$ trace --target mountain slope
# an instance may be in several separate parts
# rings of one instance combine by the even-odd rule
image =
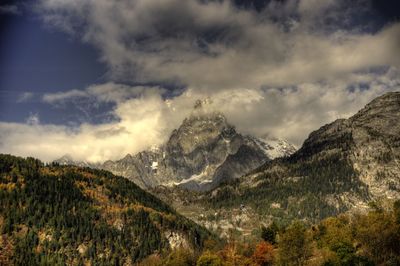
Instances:
[[[258,215],[271,218],[288,220],[296,218],[312,220],[317,220],[349,210],[358,209],[367,209],[369,201],[389,200],[400,199],[400,92],[392,92],[375,99],[351,118],[338,120],[311,133],[300,149],[289,157],[276,159],[268,162],[246,176],[217,188],[213,191],[202,197],[204,204],[215,211],[222,212],[227,209],[238,210],[242,206],[253,211]]]
[[[158,199],[124,178],[113,175],[109,172],[72,166],[44,165],[38,160],[32,158],[24,159],[8,155],[0,155],[0,203],[1,261],[18,265],[93,264],[119,265],[133,263],[151,254],[167,251],[178,246],[195,249],[201,249],[205,239],[212,238],[209,232],[180,215],[167,205]]]
[[[261,165],[268,160],[281,156],[287,156],[295,151],[294,146],[282,140],[263,140],[238,133],[233,126],[228,123],[224,115],[220,113],[208,111],[203,105],[208,103],[198,102],[191,116],[185,119],[180,127],[173,131],[168,141],[165,145],[133,155],[129,155],[118,161],[107,161],[100,167],[128,178],[143,188],[152,188],[160,185],[169,186],[178,186],[192,190],[205,191],[215,188],[219,183],[237,178]]]

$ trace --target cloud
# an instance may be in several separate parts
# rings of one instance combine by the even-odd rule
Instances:
[[[123,84],[119,84],[112,82],[101,84],[94,84],[88,87],[84,90],[79,90],[75,89],[67,91],[61,92],[51,93],[47,93],[42,96],[42,100],[47,103],[53,104],[64,103],[76,99],[81,98],[85,98],[94,99],[99,102],[109,102],[118,103],[126,100],[132,98],[136,98],[141,96],[145,94],[161,93],[162,94],[166,92],[165,90],[159,87],[143,86],[131,86]]]
[[[37,157],[47,161],[53,160],[67,153],[79,160],[86,160],[96,162],[111,159],[117,159],[128,153],[134,153],[144,149],[154,144],[161,144],[166,138],[165,132],[169,130],[169,126],[162,116],[170,111],[159,93],[150,93],[146,92],[134,99],[128,99],[118,104],[113,111],[114,116],[120,118],[116,121],[95,125],[84,123],[76,127],[70,127],[59,125],[41,124],[38,115],[32,113],[28,118],[26,123],[12,123],[0,122],[0,133],[2,137],[0,144],[0,152],[26,156],[28,155]],[[62,99],[68,101],[65,97],[57,97],[58,100]],[[62,95],[75,95],[75,93],[65,93]],[[94,86],[89,89],[96,91]],[[99,90],[105,88],[100,85]]]
[[[114,1],[101,0],[93,1],[82,1],[42,0],[39,11],[46,22],[81,37],[84,42],[90,43],[99,49],[102,55],[101,59],[109,65],[114,80],[142,82],[177,83],[208,90],[236,88],[258,88],[264,85],[275,86],[285,86],[336,78],[369,68],[389,65],[399,66],[398,46],[399,42],[400,24],[394,24],[381,29],[377,32],[363,32],[364,25],[369,23],[357,23],[357,18],[368,11],[368,1],[357,0],[351,3],[341,0],[302,0],[298,1],[292,0],[281,2],[271,1],[263,11],[258,13],[253,10],[236,8],[230,1],[165,0],[161,2],[156,0]]]
[[[73,90],[67,91],[65,92],[49,93],[44,94],[42,98],[44,102],[51,103],[63,102],[70,99],[84,97],[88,96],[89,95],[85,92],[80,90],[75,89]]]
[[[20,15],[21,13],[21,12],[18,6],[16,5],[1,5],[0,8],[0,14],[5,14]]]
[[[235,125],[238,131],[260,137],[278,137],[286,139],[299,146],[310,132],[336,119],[349,117],[374,98],[388,91],[400,90],[400,71],[394,67],[366,72],[356,73],[347,78],[328,83],[303,83],[296,86],[285,88],[272,87],[255,89],[242,89],[205,91],[189,88],[179,95],[169,98],[164,97],[164,89],[154,87],[144,88],[112,83],[93,85],[84,90],[85,97],[95,97],[96,101],[107,101],[111,99],[116,104],[111,114],[118,119],[97,125],[85,123],[75,127],[46,124],[40,123],[38,114],[31,114],[25,124],[0,122],[0,152],[26,156],[34,156],[49,162],[69,152],[76,159],[97,162],[124,157],[128,153],[134,154],[155,145],[161,145],[167,141],[172,130],[178,127],[185,117],[191,114],[196,99],[212,98],[209,111],[220,111],[224,113],[231,124]],[[118,92],[118,88],[123,88],[129,97],[121,96],[122,91]],[[68,104],[72,99],[61,98]],[[75,95],[71,92],[64,95]]]
[[[32,112],[26,120],[26,124],[30,126],[35,126],[39,125],[40,121],[39,115],[36,112],[34,115]]]
[[[32,92],[25,92],[21,94],[20,94],[17,100],[17,103],[21,103],[26,102],[30,100],[34,97],[34,93]]]

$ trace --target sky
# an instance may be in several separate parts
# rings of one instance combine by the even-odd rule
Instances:
[[[212,99],[210,110],[222,111],[239,132],[265,138],[283,138],[299,147],[312,131],[339,118],[346,118],[354,114],[372,99],[386,92],[400,90],[400,2],[395,0],[190,0],[42,0],[26,1],[2,1],[0,5],[0,152],[23,156],[33,156],[48,162],[69,153],[76,160],[97,162],[124,157],[128,153],[134,154],[155,145],[161,145],[167,141],[170,133],[191,113],[196,99]]]

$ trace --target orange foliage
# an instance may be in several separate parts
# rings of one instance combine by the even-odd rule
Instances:
[[[258,265],[263,266],[268,265],[272,265],[274,258],[274,249],[273,245],[265,241],[261,241],[263,242],[258,243],[252,256],[253,261]]]
[[[223,260],[224,261],[224,265],[229,266],[250,266],[254,265],[254,264],[251,259],[245,256],[240,252],[243,247],[238,243],[236,241],[232,241],[226,245],[221,251],[217,253]]]

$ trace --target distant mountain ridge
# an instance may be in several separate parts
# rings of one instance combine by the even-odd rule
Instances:
[[[102,165],[98,163],[93,163],[85,161],[74,160],[74,158],[69,154],[65,154],[65,155],[58,159],[53,161],[53,162],[58,164],[61,165],[70,165],[82,167],[98,168],[98,167]]]

